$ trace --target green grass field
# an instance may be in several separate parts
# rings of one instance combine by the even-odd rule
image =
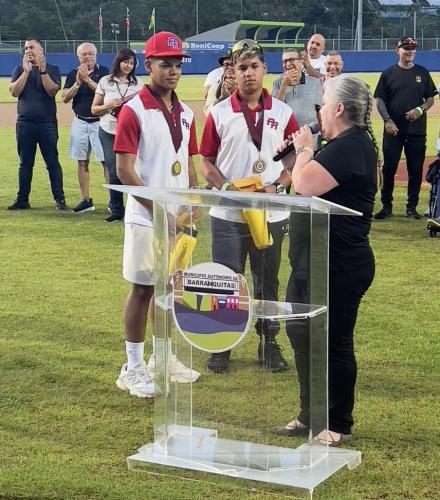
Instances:
[[[291,492],[253,483],[251,489],[238,489],[236,480],[224,478],[220,483],[213,476],[191,473],[186,480],[175,477],[176,473],[160,468],[155,475],[128,472],[125,459],[153,437],[152,402],[138,400],[117,389],[114,383],[124,357],[122,310],[128,287],[121,277],[122,225],[105,225],[107,194],[102,188],[102,170],[100,164],[92,163],[91,191],[98,211],[80,216],[54,211],[46,172],[39,155],[35,169],[30,211],[8,212],[3,209],[15,199],[17,164],[13,127],[2,127],[0,137],[1,162],[0,213],[0,273],[3,281],[0,290],[0,453],[0,498],[65,499],[251,499],[288,498]],[[394,219],[373,225],[371,239],[377,262],[376,279],[361,306],[356,332],[356,348],[359,367],[353,448],[362,451],[363,463],[353,471],[343,469],[316,490],[314,497],[325,500],[435,499],[439,496],[440,423],[438,370],[440,350],[438,328],[440,305],[437,268],[440,240],[428,238],[424,222],[404,218],[405,190],[397,187]],[[251,333],[236,356],[231,374],[216,379],[207,401],[216,396],[235,409],[234,419],[246,418],[247,406],[241,407],[236,392],[228,393],[230,377],[240,377],[241,386],[259,391],[253,363],[257,343]],[[67,202],[71,207],[79,200],[75,163],[67,158],[69,127],[61,127],[59,149],[63,166]],[[284,423],[295,411],[282,402],[292,384],[292,371],[274,378],[273,410],[275,424]],[[420,210],[427,206],[428,191],[422,190]],[[288,262],[284,258],[281,279],[285,280],[289,272]],[[291,365],[284,332],[279,335]],[[200,384],[214,379],[205,372]]]
[[[203,100],[203,85],[205,78],[204,76],[184,76],[179,83],[178,92],[182,100],[187,101]],[[10,80],[6,78],[0,78],[0,103],[11,102],[15,102],[15,99],[9,94],[8,87]],[[363,73],[359,74],[354,74],[370,85],[373,92],[379,77],[379,73]],[[266,76],[265,81],[265,86],[271,90],[273,81],[279,77],[278,75],[271,74]],[[435,83],[438,82],[440,78],[440,73],[431,73]],[[58,94],[57,99],[60,100],[60,94]]]
[[[203,87],[204,77],[198,76],[184,76],[179,83],[178,92],[180,98],[184,101],[198,101],[203,100]],[[437,153],[435,147],[437,138],[439,135],[440,119],[440,115],[431,111],[428,113],[427,146],[427,156],[433,156]],[[9,80],[4,78],[0,80],[0,103],[13,103],[17,100],[11,96],[8,90]],[[369,84],[371,89],[375,89],[379,75],[378,73],[365,73],[356,75]],[[373,118],[373,128],[379,144],[381,146],[382,139],[383,123],[379,118]],[[270,89],[274,80],[279,76],[276,75],[267,75],[265,79],[265,86]],[[432,73],[433,77],[436,82],[440,79],[440,73]],[[60,92],[57,96],[57,102],[61,101]],[[0,117],[0,127],[2,122]],[[202,137],[199,132],[198,137]]]

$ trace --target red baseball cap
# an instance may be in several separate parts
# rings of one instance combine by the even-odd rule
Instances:
[[[183,58],[181,57],[190,58],[192,57],[182,51],[182,41],[178,36],[173,33],[164,31],[157,33],[147,40],[144,49],[144,54],[146,58],[161,58],[168,57]]]

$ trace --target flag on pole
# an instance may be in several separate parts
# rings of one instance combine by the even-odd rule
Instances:
[[[103,24],[102,9],[100,4],[100,7],[98,21],[98,29],[101,33],[103,29]]]
[[[154,33],[155,31],[155,6],[152,11],[148,28],[148,30],[154,29]]]
[[[130,19],[129,8],[127,5],[126,9],[127,11],[126,13],[125,26],[128,31],[130,28]]]
[[[129,48],[130,44],[130,34],[129,36],[130,30],[130,19],[129,8],[127,5],[126,10],[126,15],[125,24],[127,36],[127,45]]]
[[[102,54],[103,48],[103,21],[101,3],[100,5],[98,21],[98,25],[100,44],[100,51]]]

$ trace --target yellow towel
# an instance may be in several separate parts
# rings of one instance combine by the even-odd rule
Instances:
[[[261,176],[258,174],[246,178],[233,180],[231,184],[239,190],[247,192],[253,192],[261,190],[264,186],[261,179]]]
[[[242,214],[249,227],[250,232],[255,245],[257,249],[265,249],[273,244],[273,240],[268,228],[266,212],[264,210],[248,209],[243,209]]]
[[[193,227],[185,226],[181,232],[177,235],[175,249],[170,253],[169,272],[170,275],[179,269],[184,270],[186,269],[191,259],[193,251],[197,243],[197,230]]]

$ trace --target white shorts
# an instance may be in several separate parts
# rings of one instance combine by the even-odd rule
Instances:
[[[91,150],[93,150],[96,161],[103,162],[104,160],[104,153],[98,136],[99,128],[99,121],[89,123],[79,119],[75,116],[71,125],[70,146],[69,154],[71,159],[79,161],[86,161],[90,159]]]
[[[134,223],[125,223],[124,245],[123,258],[123,275],[124,279],[131,283],[142,285],[154,285],[154,266],[155,262],[154,239],[154,232],[152,227],[139,225]]]

